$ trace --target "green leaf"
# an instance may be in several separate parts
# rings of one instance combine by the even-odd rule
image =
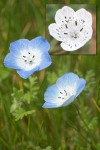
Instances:
[[[31,114],[35,112],[35,110],[31,110],[27,111],[22,108],[20,108],[16,109],[16,110],[13,114],[14,118],[15,116],[15,121],[19,121],[18,120],[23,118],[23,117]]]

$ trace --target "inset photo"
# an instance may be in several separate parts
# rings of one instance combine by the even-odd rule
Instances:
[[[94,4],[73,4],[69,5],[61,4],[46,4],[46,39],[50,42],[51,48],[51,49],[50,53],[54,55],[65,54],[63,55],[74,54],[84,54],[95,55],[96,53],[96,5]]]

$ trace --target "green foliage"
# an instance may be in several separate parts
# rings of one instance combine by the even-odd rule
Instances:
[[[35,110],[26,111],[26,110],[20,107],[18,108],[13,112],[12,113],[12,109],[11,107],[11,112],[15,118],[16,121],[18,121],[18,120],[23,118],[23,117],[31,114],[35,112]]]
[[[35,148],[37,149],[36,150],[51,150],[53,149],[49,146],[43,149],[40,148],[42,147],[39,146]]]
[[[87,84],[85,90],[87,92],[87,96],[88,95],[93,92],[93,90],[96,86],[95,82],[96,84],[95,78],[95,74],[93,70],[89,70],[86,75],[85,78],[87,82]],[[92,88],[93,88],[93,89],[92,90]]]
[[[30,106],[32,102],[37,100],[37,95],[39,87],[38,86],[37,81],[37,77],[31,78],[30,76],[28,84],[27,82],[24,83],[24,87],[25,87],[27,91],[22,90],[24,89],[19,90],[15,88],[14,87],[12,95],[13,99],[12,104],[10,110],[10,111],[15,118],[16,121],[23,118],[23,117],[31,114],[35,112],[36,111],[32,109],[31,111],[30,108],[31,110]]]

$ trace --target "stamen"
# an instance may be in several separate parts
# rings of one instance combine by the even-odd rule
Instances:
[[[59,30],[57,28],[56,30],[59,32]]]
[[[69,21],[70,20],[66,21],[68,20],[64,20],[68,23]]]
[[[27,60],[23,60],[26,62],[27,62]]]
[[[30,54],[30,52],[27,53]]]
[[[59,93],[64,94],[62,92]]]
[[[28,61],[31,63],[32,63],[32,61]]]
[[[83,28],[79,31],[81,32],[83,29]]]
[[[68,28],[67,24],[65,24],[65,27]]]
[[[76,43],[75,46],[76,47],[77,47]]]
[[[33,54],[33,59],[35,57]]]
[[[77,26],[77,21],[75,21],[75,25]]]
[[[66,94],[67,97],[67,93],[66,90],[64,90]]]
[[[25,58],[26,58],[26,56],[22,56]]]
[[[69,33],[63,33],[67,35]]]
[[[62,97],[57,97],[60,98]]]

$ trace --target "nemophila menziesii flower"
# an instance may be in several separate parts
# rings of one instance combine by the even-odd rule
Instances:
[[[8,54],[7,55],[4,60],[4,65],[7,67],[11,68],[16,69],[18,74],[23,78],[25,79],[29,77],[33,72],[41,70],[47,67],[51,64],[51,59],[49,54],[48,51],[50,49],[50,45],[43,37],[39,36],[34,39],[30,40],[30,41],[26,39],[21,39],[11,43],[10,46],[10,53]]]
[[[92,17],[90,13],[83,8],[80,9],[75,12],[73,9],[67,6],[62,7],[64,8],[58,10],[55,15],[55,23],[50,24],[48,28],[49,30],[50,35],[56,39],[56,40],[61,41],[61,47],[65,50],[69,51],[73,51],[78,49],[86,44],[86,42],[90,40],[92,36]]]
[[[68,105],[74,101],[77,96],[81,93],[85,86],[86,82],[83,78],[79,78],[76,74],[72,73],[67,73],[65,74],[59,78],[58,79],[56,83],[57,84],[51,85],[53,86],[48,87],[44,95],[44,98],[45,102],[43,106],[43,108],[53,108],[60,107]]]

